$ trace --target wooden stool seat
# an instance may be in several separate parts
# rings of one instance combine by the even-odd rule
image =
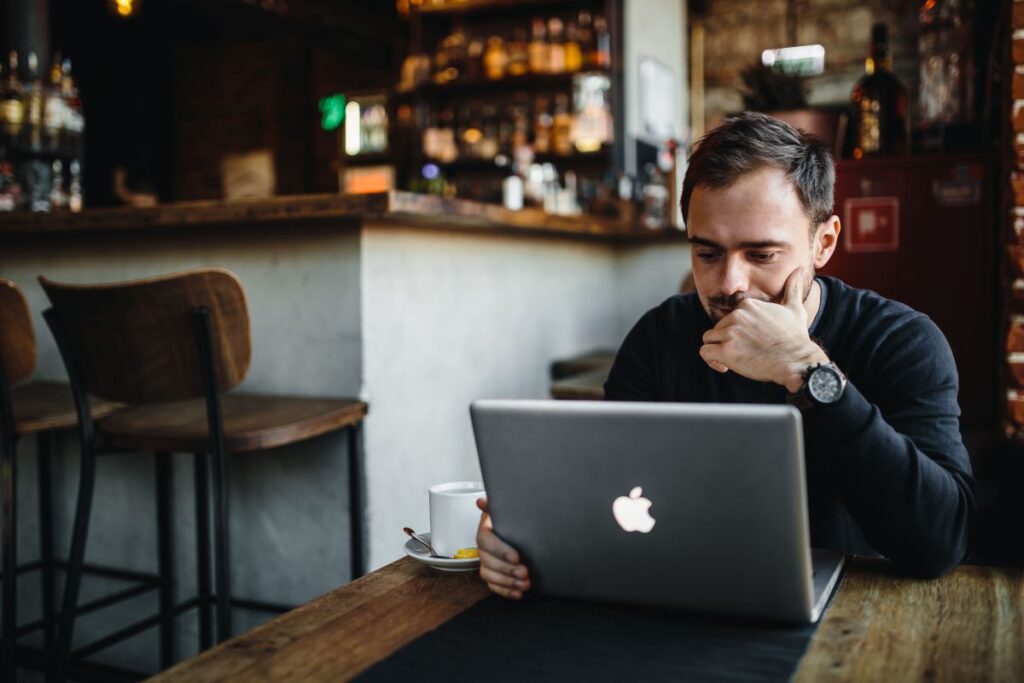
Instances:
[[[292,443],[358,424],[367,412],[367,403],[349,399],[293,397],[247,394],[227,394],[221,397],[225,451],[233,453],[252,452]],[[209,450],[209,429],[205,401],[201,398],[166,403],[136,405],[122,409],[97,426],[104,441],[110,447],[165,452],[204,452]]]
[[[77,424],[77,414],[72,392],[68,383],[53,381],[34,381],[14,386],[11,398],[14,428],[15,434],[24,435],[53,430],[75,428]],[[91,413],[94,420],[100,420],[119,409],[120,404],[90,396]]]

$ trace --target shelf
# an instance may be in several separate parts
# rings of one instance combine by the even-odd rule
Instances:
[[[497,91],[513,92],[517,90],[533,91],[558,88],[565,88],[571,86],[574,76],[586,73],[599,73],[611,77],[610,71],[599,69],[590,69],[556,74],[528,74],[521,76],[469,81],[458,81],[448,84],[425,83],[412,90],[403,92],[395,91],[395,99],[411,99],[417,96],[427,96],[448,95],[455,96],[479,93],[491,93]]]
[[[610,162],[611,146],[604,146],[600,151],[589,153],[574,153],[569,155],[545,154],[537,154],[534,159],[534,163],[551,163],[558,167],[578,168],[588,166],[607,166]],[[432,159],[422,158],[415,163],[419,165],[432,163],[443,169],[455,172],[507,172],[509,165],[499,166],[494,160],[484,159],[464,159],[451,162],[444,162]]]
[[[436,16],[481,13],[518,12],[526,10],[545,11],[563,7],[576,8],[584,5],[603,6],[602,0],[467,0],[435,7],[428,4],[431,0],[424,0],[424,5],[412,8],[408,16]]]

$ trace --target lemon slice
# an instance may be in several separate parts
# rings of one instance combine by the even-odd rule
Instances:
[[[454,555],[453,559],[474,559],[479,557],[479,553],[478,549],[474,547],[475,548],[467,548],[459,549]]]

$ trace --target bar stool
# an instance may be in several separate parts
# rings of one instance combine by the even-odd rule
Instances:
[[[171,534],[160,534],[158,554],[164,586],[159,617],[135,626],[161,625],[161,666],[166,667],[173,661],[171,622],[177,613],[198,606],[200,649],[211,646],[210,607],[215,599],[218,643],[230,637],[232,605],[228,535],[228,472],[226,455],[283,446],[337,430],[348,429],[352,560],[352,577],[363,574],[362,480],[359,429],[368,405],[355,399],[289,397],[225,393],[242,382],[249,368],[251,349],[249,321],[243,288],[232,272],[214,267],[130,282],[88,286],[68,285],[39,278],[53,306],[44,314],[60,349],[77,400],[88,392],[127,405],[99,426],[84,418],[80,424],[83,463],[58,640],[59,656],[81,659],[135,632],[127,629],[70,653],[91,504],[96,455],[113,450],[149,451],[155,454],[159,478],[165,479],[164,491],[158,493],[159,518],[170,524],[170,453],[193,453],[196,496],[198,597],[177,606],[171,603]],[[211,596],[208,516],[207,454],[212,458],[214,538],[216,592]]]
[[[54,643],[54,570],[59,564],[53,555],[51,465],[51,441],[55,431],[75,427],[77,423],[76,406],[70,389],[66,383],[43,381],[22,382],[34,372],[37,356],[35,338],[26,299],[14,282],[0,278],[0,495],[3,499],[2,526],[3,564],[2,654],[4,679],[14,681],[16,667],[16,645],[18,635],[44,628],[44,651],[52,650]],[[16,449],[18,438],[34,434],[37,440],[37,477],[39,509],[40,560],[17,565],[17,470]],[[43,619],[18,629],[16,579],[18,574],[41,569]],[[89,402],[93,419],[100,419],[117,409],[116,404],[94,399]]]

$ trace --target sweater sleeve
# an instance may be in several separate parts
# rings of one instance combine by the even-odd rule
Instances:
[[[805,411],[804,422],[825,447],[819,457],[832,458],[842,500],[870,544],[905,573],[923,577],[938,577],[962,562],[970,550],[970,533],[975,506],[970,462],[959,431],[958,378],[950,347],[939,329],[925,316],[916,316],[879,343],[867,368],[872,396],[867,398],[851,380],[842,399],[833,406]]]
[[[657,379],[658,373],[656,368],[657,356],[657,346],[656,342],[658,309],[652,309],[639,320],[628,334],[619,349],[604,387],[604,399],[610,401],[658,401]]]

